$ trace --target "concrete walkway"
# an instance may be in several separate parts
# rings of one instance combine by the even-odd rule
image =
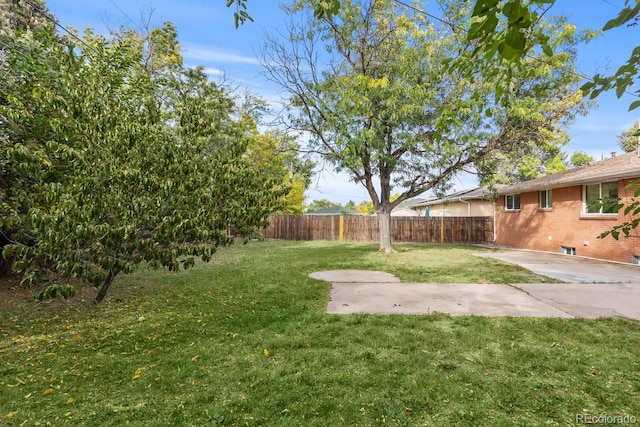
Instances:
[[[535,273],[569,283],[640,283],[640,266],[635,265],[603,261],[580,257],[565,255],[557,253],[541,252],[521,250],[499,251],[476,253],[475,256],[490,257],[511,263],[517,264]]]
[[[328,313],[340,314],[355,313],[388,314],[429,314],[438,312],[456,315],[575,318],[624,317],[640,320],[640,269],[630,265],[614,264],[552,254],[528,252],[511,255],[515,252],[497,252],[489,255],[512,262],[520,259],[527,262],[532,271],[554,278],[575,283],[494,285],[490,284],[445,284],[401,283],[397,277],[383,272],[359,270],[337,270],[312,273],[311,277],[332,283]],[[602,283],[601,279],[606,277],[618,283]],[[595,275],[589,276],[590,270]]]

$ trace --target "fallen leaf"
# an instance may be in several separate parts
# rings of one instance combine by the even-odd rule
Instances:
[[[74,398],[70,398],[67,400],[67,404],[71,404],[75,402],[75,399]]]
[[[265,348],[263,351],[264,356],[266,357],[270,357],[270,352],[269,350]]]
[[[49,395],[53,393],[54,391],[54,389],[50,387],[51,388],[46,389],[43,394],[45,395]]]
[[[133,375],[132,379],[135,380],[139,379],[140,378],[140,374],[138,373],[137,373]]]

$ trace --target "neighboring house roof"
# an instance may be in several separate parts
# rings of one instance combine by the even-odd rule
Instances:
[[[414,204],[411,206],[425,206],[443,204],[441,203],[459,201],[460,199],[465,200],[489,200],[494,191],[489,187],[477,187],[473,188],[467,189],[448,194],[441,198],[434,198],[429,200]],[[495,187],[495,191],[499,191],[504,185],[497,184]]]
[[[428,200],[421,198],[414,198],[403,201],[395,208],[399,208],[403,207],[408,208],[419,205],[422,203],[426,202]]]
[[[402,204],[394,208],[391,212],[391,216],[420,216],[420,215],[417,211],[410,208],[411,207],[404,206],[403,207]]]
[[[633,178],[640,177],[640,158],[637,152],[634,151],[595,162],[585,166],[574,168],[554,174],[504,187],[498,190],[499,194],[507,194],[541,190],[545,189],[558,188],[593,182],[598,182],[628,178]]]

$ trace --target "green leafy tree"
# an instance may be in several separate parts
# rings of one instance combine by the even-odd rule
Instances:
[[[3,49],[3,44],[8,42],[17,35],[22,38],[28,40],[33,40],[33,33],[41,28],[53,24],[42,14],[49,14],[46,4],[43,0],[0,0],[0,49]]]
[[[480,40],[483,46],[480,50],[484,56],[498,56],[504,59],[514,67],[518,67],[522,59],[539,47],[549,55],[553,54],[554,48],[548,44],[548,38],[538,30],[539,16],[546,14],[555,3],[555,0],[510,0],[507,7],[497,0],[476,0],[473,16],[478,20],[475,28],[468,36],[469,40]],[[618,98],[632,89],[635,96],[640,96],[640,91],[637,87],[640,59],[640,46],[633,48],[627,61],[618,67],[615,73],[605,76],[597,74],[581,87],[583,94],[593,99],[604,92],[614,90]],[[617,15],[608,21],[601,30],[604,32],[625,25],[636,19],[640,11],[640,1],[625,0],[624,6]],[[626,234],[637,228],[640,221],[637,218],[619,225],[604,233],[601,237],[609,235],[617,238],[621,230]],[[619,136],[620,147],[626,151],[637,148],[637,141],[633,141],[632,133]],[[636,190],[636,199],[624,209],[626,214],[639,214]],[[629,104],[629,111],[640,107],[640,100],[635,100]],[[623,208],[622,204],[616,207]]]
[[[568,169],[566,158],[566,154],[560,153],[549,160],[545,165],[546,173],[550,175],[562,172]]]
[[[634,123],[631,128],[617,136],[619,147],[625,152],[630,152],[638,150],[640,146],[640,127],[638,123]]]
[[[513,184],[564,171],[569,167],[566,160],[566,154],[560,152],[557,147],[548,147],[538,151],[537,155],[529,153],[518,160],[513,160],[511,156],[501,156],[502,160],[496,165],[488,179],[482,182],[481,185],[502,184]]]
[[[465,76],[449,73],[452,62],[470,60],[478,46],[466,41],[470,13],[461,2],[441,2],[446,24],[439,23],[394,1],[342,1],[339,14],[331,18],[292,20],[286,38],[271,37],[266,45],[264,63],[269,77],[291,93],[290,125],[295,130],[308,132],[312,136],[310,149],[320,154],[338,169],[347,171],[353,180],[365,187],[372,201],[380,223],[380,251],[393,252],[389,227],[391,210],[403,201],[445,183],[467,167],[489,170],[497,153],[515,152],[556,138],[564,118],[571,118],[581,103],[571,53],[558,54],[548,66],[543,66],[533,57],[516,72],[512,71],[512,84],[503,90],[513,91],[511,104],[496,103],[495,87],[487,77],[502,68],[501,62],[481,61]],[[571,46],[575,40],[573,27],[545,24],[553,44]],[[314,2],[298,1],[288,10],[292,15],[304,12],[309,19],[314,11]],[[400,195],[396,200],[390,198],[395,188]],[[326,50],[317,50],[322,42]]]
[[[317,19],[330,18],[337,14],[340,8],[340,0],[316,0],[314,6],[314,15]],[[226,0],[226,7],[236,6],[236,10],[234,13],[234,19],[236,28],[248,21],[253,22],[253,18],[247,12],[247,0]]]
[[[541,24],[543,15],[548,15],[556,0],[511,0],[506,3],[499,0],[475,0],[472,18],[474,22],[467,35],[468,41],[479,41],[481,46],[476,53],[485,57],[498,57],[510,63],[512,67],[518,67],[522,60],[539,49],[545,52],[549,57],[553,56],[555,49],[548,34],[544,32]],[[634,86],[638,78],[638,65],[640,61],[640,45],[632,50],[628,60],[618,68],[614,74],[607,76],[597,74],[581,87],[584,95],[593,99],[604,91],[615,90],[618,98]],[[604,32],[624,25],[635,19],[640,12],[640,1],[625,0],[624,6],[617,15],[608,21],[602,29]],[[630,103],[629,110],[640,107],[640,100]],[[502,86],[505,82],[499,78],[496,84]],[[597,32],[589,32],[589,37],[595,37]],[[636,89],[634,93],[640,96],[640,89]]]
[[[285,214],[302,214],[304,210],[305,192],[311,184],[311,178],[314,172],[315,164],[311,159],[300,157],[300,147],[296,138],[279,130],[270,130],[266,132],[260,132],[257,125],[262,122],[262,117],[269,109],[268,104],[265,100],[250,93],[244,93],[241,104],[241,111],[242,121],[246,124],[250,140],[248,153],[254,166],[270,174],[276,181],[280,181],[280,185],[286,193],[283,197],[283,208],[278,212]]]
[[[572,155],[570,159],[570,165],[573,167],[578,167],[585,166],[594,161],[594,158],[586,153],[581,151],[577,151],[572,154]]]
[[[259,134],[255,128],[250,139],[248,150],[248,156],[252,165],[260,169],[278,183],[283,193],[282,200],[283,208],[278,212],[286,214],[301,214],[304,208],[304,192],[306,189],[304,179],[293,172],[288,166],[286,162],[287,159],[279,149],[279,142],[275,134],[268,133],[263,135]]]
[[[2,80],[9,71],[7,65],[6,57],[9,53],[7,50],[16,38],[20,39],[20,49],[24,54],[36,44],[34,34],[46,27],[54,25],[43,14],[48,14],[48,9],[42,0],[25,1],[21,0],[0,0],[0,75]],[[0,250],[11,241],[11,236],[15,232],[16,220],[16,212],[12,208],[8,198],[13,191],[9,186],[14,178],[8,175],[12,172],[9,162],[4,153],[0,151]],[[5,276],[11,273],[11,261],[0,257],[0,276]],[[5,123],[0,115],[0,144],[4,146],[7,142],[7,137],[3,127]],[[4,105],[6,101],[6,96],[0,92],[0,105]]]
[[[196,257],[207,261],[218,247],[232,242],[224,232],[230,223],[246,232],[263,225],[268,214],[279,209],[279,194],[271,178],[252,166],[246,155],[247,140],[244,125],[233,121],[234,103],[224,90],[205,81],[203,70],[184,70],[175,60],[151,69],[145,65],[148,43],[125,33],[110,39],[87,32],[82,42],[73,39],[57,37],[51,30],[37,34],[38,46],[25,54],[18,39],[8,52],[7,61],[10,72],[0,84],[0,94],[8,101],[0,108],[2,149],[10,190],[3,202],[7,205],[15,232],[3,251],[5,257],[15,257],[14,268],[23,274],[22,283],[27,286],[37,284],[47,270],[59,274],[56,284],[65,278],[76,278],[100,288],[96,301],[102,301],[117,274],[133,272],[141,262],[172,270],[193,265]],[[170,33],[170,26],[165,26],[164,34]]]

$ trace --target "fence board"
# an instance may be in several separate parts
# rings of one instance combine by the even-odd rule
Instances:
[[[398,242],[469,243],[486,243],[491,241],[493,237],[493,223],[490,217],[391,217],[391,224],[392,241]],[[262,231],[265,238],[288,240],[340,240],[340,215],[271,215],[269,219],[269,226]],[[345,216],[343,224],[343,241],[351,241],[370,242],[379,240],[379,229],[377,217],[361,216]]]

